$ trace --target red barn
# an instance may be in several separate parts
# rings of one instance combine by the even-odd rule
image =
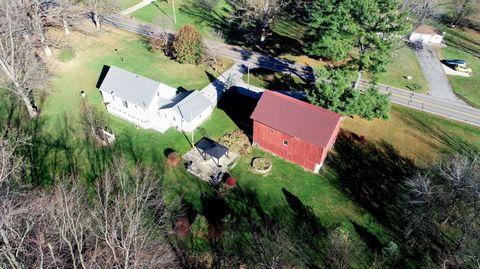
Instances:
[[[318,172],[322,166],[328,152],[332,148],[339,131],[342,116],[326,109],[307,103],[274,91],[265,91],[261,97],[254,111],[251,116],[254,122],[253,131],[253,142],[262,148],[287,160],[300,165],[306,169]]]

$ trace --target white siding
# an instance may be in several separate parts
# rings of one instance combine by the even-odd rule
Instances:
[[[443,36],[442,35],[432,34],[425,34],[414,32],[410,35],[410,36],[409,40],[413,42],[418,41],[420,41],[424,43],[441,44],[443,40]]]
[[[194,130],[206,120],[211,114],[213,110],[213,107],[210,106],[191,121],[190,122],[182,121],[180,122],[179,129],[187,132],[191,132]]]
[[[102,92],[103,99],[108,111],[116,115],[136,124],[144,128],[149,128],[150,123],[149,122],[147,110],[142,107],[126,101],[128,107],[124,106],[123,100],[118,97],[112,96],[111,94],[104,91],[100,91]]]

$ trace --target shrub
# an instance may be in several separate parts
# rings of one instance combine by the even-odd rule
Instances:
[[[227,134],[220,138],[219,142],[229,148],[231,151],[239,153],[241,155],[245,155],[251,152],[251,145],[248,137],[243,131],[239,130],[238,130],[231,133]]]
[[[150,36],[148,39],[148,43],[149,49],[151,52],[163,51],[167,52],[168,50],[168,38],[167,34],[163,33],[162,34]]]
[[[186,25],[179,30],[176,35],[173,44],[173,53],[175,58],[178,62],[183,63],[197,64],[201,61],[203,54],[203,44],[201,35],[195,27],[191,25]]]
[[[178,219],[177,219],[175,223],[175,227],[174,229],[177,236],[182,237],[186,236],[189,233],[190,229],[190,225],[187,217],[182,217]]]
[[[180,161],[180,158],[178,153],[174,152],[170,152],[167,157],[167,162],[166,160],[167,167],[172,168],[177,167]]]

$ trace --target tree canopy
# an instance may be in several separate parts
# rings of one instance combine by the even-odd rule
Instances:
[[[395,0],[315,0],[308,28],[308,44],[306,51],[309,55],[328,58],[334,60],[342,60],[349,59],[349,63],[356,65],[358,71],[365,70],[374,74],[383,72],[400,38],[407,33],[410,28],[405,12],[401,11],[399,2]]]
[[[313,89],[307,92],[308,100],[314,104],[321,106],[338,113],[348,116],[357,115],[363,118],[370,120],[374,118],[379,118],[386,119],[389,117],[390,105],[387,95],[379,93],[374,86],[368,87],[361,91],[353,88],[353,84],[355,83],[356,73],[353,69],[345,67],[330,69],[322,69],[317,72],[318,81]]]
[[[480,157],[478,153],[470,156],[455,155],[447,160],[434,165],[426,172],[419,172],[407,182],[407,200],[404,217],[407,224],[405,231],[407,237],[417,245],[429,248],[434,243],[440,262],[450,268],[477,268],[480,263],[480,247],[478,240],[480,233]]]
[[[179,30],[175,37],[173,44],[174,55],[177,60],[181,63],[198,64],[203,56],[203,49],[204,49],[201,35],[195,27],[191,25],[186,25]]]

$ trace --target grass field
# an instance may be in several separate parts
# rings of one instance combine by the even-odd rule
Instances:
[[[407,47],[404,47],[396,51],[395,50],[391,63],[387,67],[387,71],[380,75],[379,81],[380,83],[399,88],[410,90],[416,89],[416,92],[422,93],[426,93],[428,90],[428,84],[425,79],[417,58],[415,54],[412,50]],[[406,79],[408,76],[412,76],[411,80]],[[414,86],[414,84],[419,86]]]
[[[106,114],[100,95],[95,87],[103,65],[117,66],[164,83],[173,87],[182,87],[189,90],[201,89],[210,83],[210,77],[220,75],[212,69],[194,65],[180,64],[166,57],[161,53],[151,53],[147,49],[144,41],[137,36],[121,32],[114,31],[98,37],[84,37],[77,35],[72,37],[72,47],[75,51],[75,57],[67,62],[51,63],[55,76],[48,97],[42,105],[42,112],[37,127],[42,129],[43,141],[51,140],[58,144],[65,144],[61,148],[70,148],[78,151],[74,155],[79,157],[78,164],[82,163],[81,159],[85,157],[86,149],[74,145],[83,139],[83,129],[80,116],[83,100],[80,96],[80,91],[85,91],[87,95],[87,101],[97,107]],[[161,136],[156,132],[145,130],[138,130],[132,125],[112,116],[107,116],[110,127],[117,133],[118,143],[114,144],[124,152],[135,152],[144,159],[154,162],[164,159],[163,150],[168,147],[177,147],[184,150],[190,146],[184,136],[172,130]],[[213,131],[212,136],[216,137],[220,136],[219,132],[231,130],[234,125],[223,119],[226,115],[221,111],[215,110],[210,121],[205,123],[206,126],[217,125],[206,129]],[[52,152],[45,159],[54,158],[60,148],[52,148],[50,144],[44,146]],[[225,61],[223,65],[219,70],[221,72],[231,66],[231,62]],[[89,166],[84,163],[83,168],[87,171]],[[77,135],[68,136],[69,132]]]
[[[212,25],[214,25],[216,20],[220,21],[224,20],[223,16],[228,8],[228,6],[224,0],[220,0],[215,8],[213,12],[207,12],[195,6],[194,0],[176,0],[175,3],[176,18],[177,22],[175,25],[173,22],[173,11],[171,2],[163,1],[157,1],[131,14],[135,18],[139,20],[161,26],[171,30],[176,30],[188,24],[195,25],[204,37],[212,38],[214,35],[214,30]]]
[[[480,148],[480,135],[479,128],[449,120],[416,110],[406,108],[394,105],[392,111],[391,117],[388,121],[380,120],[376,120],[368,121],[356,118],[354,119],[346,118],[341,126],[359,135],[364,135],[366,139],[380,143],[385,142],[392,145],[398,151],[400,155],[408,158],[414,161],[416,165],[422,166],[427,165],[439,159],[443,154],[447,154],[469,150],[475,147]]]
[[[142,1],[140,0],[118,0],[117,3],[118,8],[121,10],[123,10],[132,6]]]
[[[181,65],[158,53],[154,54],[147,50],[144,42],[135,35],[114,31],[97,37],[75,35],[71,40],[75,55],[70,61],[52,63],[54,74],[51,90],[45,102],[41,104],[42,111],[39,120],[32,123],[32,128],[37,128],[37,134],[33,139],[36,163],[46,178],[54,179],[67,171],[75,172],[92,181],[102,170],[102,159],[123,155],[133,162],[149,164],[159,170],[171,188],[167,196],[181,197],[189,203],[199,212],[208,212],[204,198],[215,194],[208,185],[188,174],[183,167],[168,170],[164,166],[166,149],[171,148],[183,155],[190,147],[187,136],[175,130],[169,130],[163,134],[149,130],[136,129],[133,124],[106,114],[101,97],[94,87],[103,64],[118,66],[175,87],[184,87],[188,89],[200,89],[209,83],[209,69],[201,66]],[[371,209],[358,195],[358,191],[366,191],[362,187],[379,187],[375,190],[384,196],[374,196],[390,202],[387,193],[382,193],[393,177],[401,177],[395,169],[402,168],[395,160],[405,158],[411,159],[416,166],[421,167],[435,161],[444,154],[480,145],[479,129],[433,116],[418,111],[394,107],[391,119],[387,121],[378,120],[370,121],[346,118],[342,125],[344,129],[366,137],[368,144],[362,145],[355,143],[353,147],[341,147],[343,141],[339,141],[319,176],[308,172],[297,166],[257,149],[247,156],[241,157],[231,172],[238,179],[238,187],[255,196],[261,209],[274,215],[280,207],[291,211],[285,190],[313,211],[323,225],[330,227],[338,225],[347,226],[353,231],[352,222],[363,227],[378,238],[382,244],[395,239],[393,233],[373,216],[381,209]],[[83,100],[80,96],[81,89],[87,93],[87,101],[97,107],[104,113],[110,127],[118,138],[111,148],[94,148],[86,142],[80,115]],[[212,115],[196,133],[196,140],[205,135],[214,139],[239,128],[227,109],[216,109]],[[266,156],[272,160],[273,168],[269,175],[265,177],[252,173],[249,168],[251,157]],[[235,99],[235,110],[242,112],[245,105],[240,99]],[[369,166],[354,166],[360,161],[368,162]],[[346,185],[350,186],[357,193],[349,194]],[[8,111],[1,105],[0,112]],[[228,201],[228,203],[240,203],[243,201]],[[387,172],[396,172],[387,177]],[[364,180],[360,186],[358,179]],[[363,152],[376,155],[363,155]],[[228,62],[222,69],[228,68]]]

